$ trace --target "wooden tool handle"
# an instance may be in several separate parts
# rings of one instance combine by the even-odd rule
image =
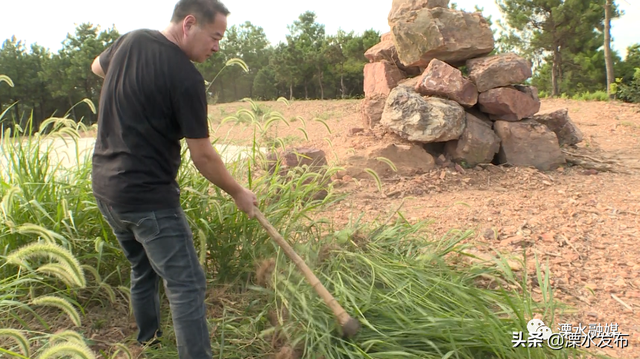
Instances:
[[[296,265],[303,273],[308,281],[317,293],[331,309],[339,321],[341,326],[347,325],[355,321],[351,317],[328,291],[302,259],[292,248],[269,222],[261,212],[256,208],[254,208],[256,219],[258,220],[268,233],[285,252],[286,254]]]

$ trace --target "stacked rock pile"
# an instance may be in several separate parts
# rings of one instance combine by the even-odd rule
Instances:
[[[536,88],[524,84],[532,75],[532,65],[525,59],[513,53],[493,54],[494,40],[490,26],[481,14],[449,9],[449,0],[394,0],[388,16],[390,32],[383,34],[379,43],[366,51],[365,56],[370,62],[364,67],[364,86],[365,98],[362,105],[362,118],[366,128],[379,126],[419,145],[440,144],[446,156],[455,162],[472,167],[482,163],[507,163],[514,166],[532,166],[542,170],[553,169],[566,162],[561,147],[581,143],[583,135],[570,118],[567,108],[543,114],[539,112],[541,105]]]

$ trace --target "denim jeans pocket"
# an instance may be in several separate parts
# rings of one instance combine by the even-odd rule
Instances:
[[[155,212],[151,211],[147,212],[143,212],[120,214],[120,221],[127,225],[134,234],[138,241],[144,243],[148,243],[158,236],[160,231]]]

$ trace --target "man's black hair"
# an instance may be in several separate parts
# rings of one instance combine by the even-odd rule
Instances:
[[[180,0],[175,6],[171,21],[177,23],[183,20],[188,15],[193,15],[199,23],[210,24],[214,22],[215,16],[220,13],[228,17],[229,11],[222,3],[217,0]]]

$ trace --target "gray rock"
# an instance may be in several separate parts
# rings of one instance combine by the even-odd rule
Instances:
[[[583,133],[570,118],[568,113],[568,109],[564,108],[565,109],[560,109],[550,112],[537,114],[531,118],[540,123],[544,124],[557,135],[560,146],[569,145],[574,145],[581,142],[583,139]]]
[[[491,122],[486,119],[479,118],[468,112],[466,114],[466,126],[462,134],[459,139],[447,142],[445,146],[445,151],[450,158],[456,162],[460,163],[465,162],[470,168],[482,163],[491,163],[494,158],[500,149],[500,139],[492,129],[490,124]]]
[[[444,142],[459,138],[465,127],[465,112],[463,107],[455,101],[434,97],[424,97],[405,86],[398,86],[392,90],[385,104],[385,108],[380,123],[384,126],[398,135],[410,141],[425,143],[436,142]]]
[[[499,121],[495,121],[494,128],[495,132],[501,140],[501,146],[498,157],[500,163],[508,163],[514,166],[530,166],[542,171],[552,170],[566,163],[564,155],[561,150],[559,144],[556,134],[545,125],[533,120],[528,119],[519,122]]]
[[[488,55],[494,48],[494,40],[492,31],[486,19],[479,13],[472,13],[437,7],[432,9],[424,8],[404,16],[399,16],[397,20],[391,25],[391,29],[400,61],[406,66],[413,66],[426,67],[432,59],[436,58],[457,67],[465,64],[468,59]]]
[[[417,11],[426,8],[432,8],[439,7],[448,8],[449,4],[449,0],[393,0],[390,12],[389,12],[387,20],[389,25],[391,26],[399,20],[414,17]]]

